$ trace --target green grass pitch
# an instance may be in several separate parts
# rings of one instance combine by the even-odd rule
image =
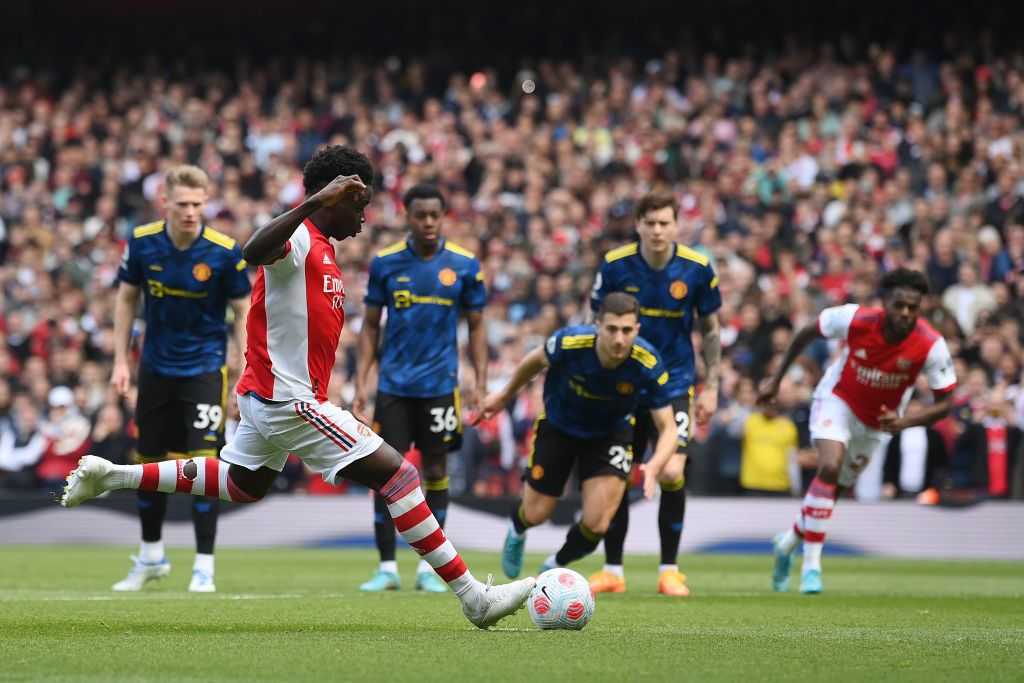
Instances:
[[[181,549],[170,550],[173,574],[136,595],[113,594],[108,587],[128,570],[127,549],[91,547],[6,547],[0,548],[0,681],[447,681],[608,681],[807,680],[836,681],[1019,681],[1024,679],[1024,563],[890,560],[825,557],[825,593],[819,596],[777,595],[769,592],[769,558],[754,556],[706,555],[683,558],[694,596],[677,600],[655,594],[656,557],[626,558],[630,590],[624,595],[598,595],[595,617],[583,632],[539,632],[524,610],[485,633],[466,622],[453,596],[416,594],[412,589],[415,556],[407,550],[398,555],[405,587],[398,593],[361,595],[356,587],[376,567],[373,550],[220,550],[217,561],[217,595],[188,595],[192,552]],[[500,572],[497,553],[467,553],[465,558],[478,577]],[[598,558],[590,558],[574,568],[586,574],[598,568]],[[541,556],[529,556],[527,566],[540,565]]]

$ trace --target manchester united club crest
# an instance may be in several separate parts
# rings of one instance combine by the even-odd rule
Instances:
[[[540,465],[534,465],[531,469],[531,476],[534,480],[538,480],[543,478],[545,472],[543,467]]]
[[[626,395],[630,395],[635,391],[635,387],[631,383],[627,382],[621,382],[616,386],[616,390],[621,394]]]
[[[457,278],[455,271],[449,268],[445,268],[440,271],[438,276],[441,283],[446,286],[451,286],[456,282]]]
[[[210,279],[212,272],[211,268],[205,262],[200,262],[195,265],[192,270],[192,273],[195,279],[200,282],[204,282]]]
[[[685,282],[677,279],[676,281],[672,282],[669,288],[669,292],[672,297],[677,300],[683,299],[686,295],[688,291],[688,288]]]

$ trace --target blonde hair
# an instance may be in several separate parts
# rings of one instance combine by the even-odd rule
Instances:
[[[199,167],[192,165],[179,165],[168,170],[165,175],[165,184],[168,194],[175,186],[182,186],[207,190],[209,183],[209,179],[206,173]]]

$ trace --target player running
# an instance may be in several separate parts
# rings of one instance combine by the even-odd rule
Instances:
[[[660,433],[653,458],[644,466],[644,494],[651,499],[659,473],[675,451],[676,435],[667,389],[669,374],[653,346],[639,336],[639,303],[631,296],[618,292],[605,297],[597,313],[596,326],[563,327],[548,338],[544,346],[526,355],[503,390],[486,397],[481,417],[493,417],[537,374],[548,367],[544,385],[545,411],[536,420],[521,502],[513,508],[502,556],[503,571],[510,577],[517,577],[522,569],[526,530],[549,519],[575,465],[581,485],[583,505],[581,521],[570,528],[563,548],[546,560],[540,571],[567,564],[593,552],[605,534],[609,524],[622,499],[632,468],[633,416],[641,393],[647,396],[652,421]]]
[[[678,437],[675,457],[670,458],[659,478],[661,490],[658,519],[661,548],[658,591],[666,595],[686,596],[691,593],[676,563],[685,515],[685,452],[695,424],[705,425],[717,408],[721,353],[718,313],[721,303],[717,277],[706,255],[674,242],[679,206],[672,194],[647,194],[637,204],[636,225],[639,241],[608,252],[594,284],[590,305],[595,312],[609,293],[625,291],[639,299],[641,328],[646,339],[658,349],[669,371],[668,393]],[[629,522],[629,499],[626,493],[604,539],[606,558],[604,569],[589,578],[594,592],[624,592],[623,549]],[[647,398],[641,396],[632,445],[635,454],[642,459],[654,434]],[[700,327],[705,365],[704,386],[694,402],[695,356],[691,340],[695,317]]]
[[[172,168],[164,175],[167,219],[135,228],[126,246],[118,275],[119,287],[115,303],[114,360],[111,384],[125,397],[131,382],[128,354],[138,297],[144,290],[146,330],[138,378],[136,462],[144,463],[184,457],[216,457],[224,443],[224,421],[228,388],[226,307],[234,311],[234,332],[240,359],[246,347],[245,325],[251,287],[241,249],[233,239],[201,224],[208,197],[208,176],[198,167],[185,165]],[[167,494],[141,489],[136,496],[143,540],[128,576],[111,587],[116,591],[138,591],[151,580],[168,576],[171,568],[160,537],[167,507]],[[196,498],[191,505],[197,543],[190,592],[215,592],[213,557],[219,498]]]
[[[810,429],[819,454],[819,466],[792,529],[778,534],[774,540],[773,589],[782,592],[789,591],[793,554],[802,539],[804,546],[800,593],[817,594],[823,590],[820,558],[828,525],[838,496],[855,482],[874,454],[885,448],[893,433],[912,427],[930,425],[949,413],[956,381],[953,363],[946,342],[928,323],[918,317],[923,296],[928,293],[928,283],[923,274],[902,267],[885,275],[881,281],[883,308],[865,308],[853,304],[824,309],[815,322],[802,329],[793,337],[777,370],[759,389],[758,402],[773,401],[788,367],[811,341],[818,338],[846,340],[842,355],[828,367],[813,395]],[[902,416],[916,380],[922,371],[936,397],[932,405],[914,414]]]
[[[469,397],[469,408],[475,409],[487,382],[487,343],[482,311],[487,299],[479,261],[472,253],[440,236],[445,208],[445,198],[435,186],[415,185],[404,195],[410,233],[407,239],[379,251],[371,263],[366,298],[366,314],[360,334],[353,412],[359,417],[366,408],[369,373],[378,357],[382,309],[387,309],[386,332],[380,354],[380,370],[373,426],[387,443],[404,453],[414,443],[421,454],[427,505],[443,529],[450,500],[447,471],[447,454],[460,448],[462,435],[458,381],[458,353],[457,330],[460,310],[465,311],[468,329],[470,358],[475,372],[475,390]],[[359,588],[365,592],[399,589],[395,531],[382,496],[374,494],[374,532],[380,559],[379,571]],[[416,589],[434,593],[448,590],[422,558],[417,569]]]
[[[215,496],[240,503],[257,502],[267,493],[292,452],[332,484],[344,477],[381,493],[402,538],[412,545],[456,594],[469,621],[484,629],[520,608],[536,581],[530,578],[497,587],[475,580],[433,516],[424,499],[417,470],[367,426],[327,400],[327,389],[343,324],[345,291],[330,239],[343,240],[359,233],[374,171],[367,158],[350,146],[331,146],[317,153],[304,168],[306,201],[257,230],[242,250],[248,262],[260,264],[248,321],[247,367],[237,389],[241,420],[233,441],[224,448],[221,460],[206,458],[121,466],[91,455],[83,457],[78,468],[70,474],[61,502],[66,508],[75,506],[106,491],[123,488]]]

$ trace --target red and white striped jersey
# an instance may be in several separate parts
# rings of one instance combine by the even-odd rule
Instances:
[[[246,353],[246,368],[237,387],[238,394],[253,392],[263,398],[275,401],[296,400],[321,403],[327,400],[327,390],[344,321],[344,287],[339,270],[334,261],[334,249],[329,241],[308,218],[289,239],[284,254],[274,262],[260,267],[253,290],[252,303],[247,322],[248,347]]]
[[[918,374],[924,372],[930,388],[938,394],[952,391],[957,383],[952,359],[945,340],[925,321],[919,318],[913,331],[897,345],[890,344],[883,338],[882,327],[885,315],[883,309],[862,307],[850,304],[824,309],[818,318],[818,329],[825,338],[846,340],[846,344],[839,358],[827,368],[815,391],[816,397],[830,392],[841,398],[864,424],[873,429],[881,427],[878,420],[883,405],[902,414]]]

